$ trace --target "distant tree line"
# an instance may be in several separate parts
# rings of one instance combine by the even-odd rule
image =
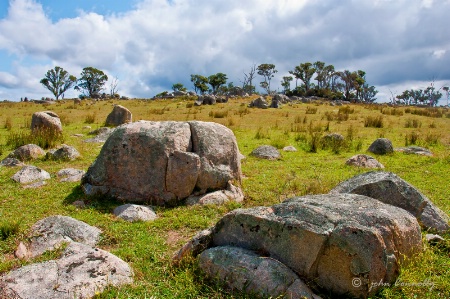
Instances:
[[[412,89],[403,91],[402,94],[396,96],[391,99],[395,104],[414,105],[421,105],[436,106],[443,95],[440,91],[441,89],[446,92],[448,99],[449,93],[449,87],[443,87],[437,90],[434,85],[434,81],[425,89],[418,89],[416,90]]]

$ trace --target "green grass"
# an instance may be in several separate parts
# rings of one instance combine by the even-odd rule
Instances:
[[[292,196],[325,193],[341,182],[367,170],[345,166],[345,161],[355,154],[364,153],[372,142],[381,135],[390,139],[396,147],[404,146],[407,139],[410,144],[412,131],[417,133],[416,143],[428,147],[434,154],[433,158],[399,153],[376,157],[385,167],[415,186],[450,216],[450,119],[445,117],[450,111],[441,108],[430,112],[423,108],[412,108],[404,114],[374,105],[350,105],[339,108],[328,105],[302,104],[285,105],[280,109],[247,109],[248,99],[232,99],[227,103],[210,106],[192,106],[193,99],[181,99],[145,101],[141,100],[92,102],[87,100],[75,106],[72,101],[61,102],[48,107],[31,103],[0,103],[0,124],[9,123],[8,117],[14,120],[11,125],[0,128],[1,159],[14,149],[12,145],[6,145],[11,132],[28,129],[33,112],[51,110],[64,118],[64,143],[76,147],[83,158],[70,162],[36,160],[31,163],[49,172],[52,176],[47,185],[37,189],[23,189],[9,178],[19,169],[0,167],[0,228],[6,231],[6,238],[0,238],[0,274],[25,263],[12,257],[19,242],[25,240],[29,229],[38,219],[57,214],[70,216],[100,228],[104,232],[100,246],[128,262],[135,272],[135,283],[119,288],[111,288],[95,298],[250,298],[244,295],[228,292],[216,283],[205,279],[195,261],[187,261],[177,268],[171,265],[172,254],[197,232],[213,225],[226,213],[234,209],[276,204]],[[84,134],[101,127],[114,104],[124,105],[133,113],[133,120],[150,120],[154,121],[175,120],[184,121],[189,120],[214,121],[229,127],[235,133],[240,150],[247,158],[242,161],[244,202],[239,204],[233,203],[222,206],[155,208],[159,218],[152,223],[129,223],[112,216],[112,211],[120,202],[85,197],[78,183],[59,183],[55,175],[58,170],[69,167],[87,170],[100,151],[101,145],[82,142],[82,138],[72,135]],[[427,246],[422,254],[414,257],[402,270],[399,278],[410,285],[385,288],[375,298],[450,298],[450,266],[448,241],[446,246],[440,247]],[[283,152],[281,161],[260,160],[248,155],[254,148],[265,144],[271,144],[279,148],[289,145],[295,146],[299,152]],[[321,136],[325,130],[345,136],[345,146],[325,149],[320,146],[320,138],[313,142],[313,135]],[[364,126],[367,117],[382,118],[384,127]],[[437,285],[431,289],[412,285],[427,279]],[[408,119],[417,119],[422,125],[412,129],[404,127]],[[77,209],[70,203],[82,199],[87,203],[86,209]],[[91,129],[85,129],[87,119]]]

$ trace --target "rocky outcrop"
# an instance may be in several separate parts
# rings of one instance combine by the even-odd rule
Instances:
[[[358,167],[369,168],[384,168],[384,165],[383,165],[374,158],[368,155],[360,154],[353,156],[346,161],[346,165],[349,165]]]
[[[15,158],[23,162],[23,161],[27,161],[37,159],[44,157],[46,153],[45,152],[42,148],[35,144],[28,144],[19,147],[12,152],[7,156],[10,158]]]
[[[158,122],[142,121],[119,126],[106,142],[96,160],[89,168],[82,181],[82,188],[87,195],[102,194],[128,201],[144,201],[159,205],[167,205],[178,204],[196,190],[196,195],[201,195],[211,191],[226,189],[229,181],[240,182],[241,176],[239,153],[235,136],[232,131],[220,124],[195,121],[189,122]]]
[[[392,172],[370,172],[358,175],[348,180],[343,182],[330,191],[330,193],[350,193],[363,195],[371,197],[381,201],[387,204],[399,207],[407,211],[413,215],[425,229],[435,230],[440,232],[450,230],[449,217],[432,203],[427,197],[420,192],[413,186],[393,173]]]
[[[368,149],[368,151],[375,154],[382,155],[393,153],[394,151],[392,143],[389,139],[385,138],[378,138],[372,143]]]
[[[250,102],[248,106],[250,108],[256,108],[267,109],[269,106],[266,100],[261,96]]]
[[[59,116],[55,113],[51,111],[44,111],[42,112],[35,112],[32,116],[31,125],[31,129],[32,131],[41,130],[47,130],[51,132],[58,133],[62,133],[62,125]]]
[[[277,160],[281,158],[281,154],[280,153],[275,147],[268,145],[262,145],[253,150],[250,154],[251,155],[258,158],[272,160]]]
[[[247,209],[237,209],[225,215],[214,227],[183,247],[177,255],[176,259],[191,253],[197,253],[203,249],[224,246],[232,246],[249,250],[282,263],[311,284],[313,288],[335,296],[357,297],[365,298],[374,294],[382,287],[378,282],[393,283],[398,276],[402,261],[411,257],[422,250],[422,241],[420,228],[416,219],[406,211],[365,196],[353,194],[328,194],[297,197],[271,207],[259,207]]]
[[[107,117],[105,123],[106,126],[117,126],[128,123],[132,122],[132,113],[126,108],[120,105],[115,105],[112,111]]]

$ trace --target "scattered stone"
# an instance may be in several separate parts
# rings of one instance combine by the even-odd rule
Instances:
[[[149,206],[145,206],[132,204],[127,204],[116,207],[114,210],[114,215],[129,222],[144,221],[154,221],[157,217],[156,213]]]
[[[101,143],[106,142],[107,139],[111,136],[115,129],[104,127],[97,129],[91,132],[88,133],[91,135],[97,135],[93,138],[92,138],[84,140],[84,142],[91,143]]]
[[[199,256],[199,267],[212,279],[216,279],[222,282],[230,289],[255,295],[264,298],[295,298],[321,298],[313,293],[300,279],[294,272],[282,263],[270,257],[262,257],[249,250],[235,247],[225,246],[211,248],[205,251]]]
[[[433,156],[433,153],[428,149],[422,147],[416,146],[410,146],[406,147],[403,147],[395,148],[394,151],[406,153],[404,154],[414,154],[428,156]]]
[[[150,202],[157,205],[172,205],[181,203],[183,199],[193,193],[194,189],[198,191],[197,195],[204,194],[208,191],[225,189],[229,181],[236,181],[240,183],[241,177],[240,161],[238,157],[239,152],[235,136],[231,130],[220,124],[196,121],[186,122],[176,122],[172,121],[160,122],[140,121],[118,127],[104,145],[98,157],[88,170],[82,181],[83,191],[88,195],[101,194],[111,196],[121,200]]]
[[[45,152],[42,148],[35,144],[28,144],[20,147],[16,149],[7,156],[10,158],[15,158],[21,161],[27,161],[31,160],[38,159],[45,156]]]
[[[377,282],[394,283],[399,275],[399,266],[403,260],[411,258],[422,250],[422,240],[420,227],[416,219],[408,212],[399,208],[365,196],[354,194],[326,194],[292,198],[274,206],[235,210],[227,214],[214,226],[211,246],[231,246],[252,250],[281,262],[316,287],[321,286],[334,297],[341,296],[363,298],[376,294],[382,286]],[[358,288],[354,286],[355,278],[362,283]]]
[[[65,169],[61,169],[61,170],[57,172],[57,176],[60,180],[60,182],[74,182],[81,181],[82,176],[86,173],[84,170],[82,170],[71,168],[67,168]]]
[[[112,112],[107,116],[107,118],[105,122],[106,126],[118,126],[124,124],[133,122],[132,121],[132,113],[126,108],[120,105],[115,105]]]
[[[268,145],[262,145],[255,149],[249,154],[258,158],[272,160],[277,160],[281,158],[281,154],[280,153],[275,147]]]
[[[13,167],[22,166],[26,165],[24,163],[16,158],[13,158],[7,157],[0,162],[0,166]]]
[[[389,139],[385,138],[379,138],[373,142],[370,146],[368,150],[370,152],[375,153],[373,154],[383,155],[391,153],[393,153],[393,147],[392,143]]]
[[[251,108],[256,108],[267,109],[269,106],[266,100],[261,96],[254,100],[249,103],[248,107]]]
[[[28,258],[29,254],[27,249],[23,242],[20,242],[18,246],[18,247],[14,253],[15,258],[24,259]]]
[[[427,242],[433,245],[434,245],[445,242],[445,239],[439,235],[433,234],[426,234],[426,236],[425,237]]]
[[[220,205],[230,201],[241,202],[244,200],[244,194],[240,188],[234,186],[229,182],[226,190],[221,190],[209,193],[199,196],[191,196],[186,199],[186,205],[190,206],[191,205],[204,205],[209,204]]]
[[[210,247],[211,247],[213,235],[213,228],[208,228],[198,233],[189,241],[177,252],[176,252],[172,258],[173,264],[177,265],[184,259],[188,257],[194,257]]]
[[[37,188],[39,188],[47,184],[45,181],[39,181],[34,183],[28,184],[23,186],[24,189]]]
[[[82,243],[91,246],[95,246],[100,239],[101,231],[97,228],[89,225],[83,222],[70,217],[57,215],[58,216],[51,216],[40,220],[33,225],[31,229],[29,250],[29,254],[32,258],[38,256],[48,250],[53,250],[59,248],[62,244],[74,242]]]
[[[287,146],[283,148],[283,151],[290,152],[297,152],[297,149],[293,146]]]
[[[86,130],[92,129],[91,128],[91,126],[85,126],[81,129]]]
[[[56,150],[47,152],[47,159],[57,160],[68,161],[72,161],[77,159],[81,157],[80,153],[74,148],[74,147],[63,144],[61,147]]]
[[[63,253],[60,259],[48,261],[40,263],[32,264],[13,270],[4,276],[0,278],[0,282],[5,286],[6,294],[6,298],[21,298],[25,299],[40,298],[53,299],[90,298],[104,291],[107,286],[118,286],[132,283],[132,279],[133,273],[129,265],[117,257],[103,250],[95,248],[95,249],[80,243],[70,243]]]
[[[368,196],[376,199],[387,204],[402,208],[415,216],[423,228],[430,230],[435,230],[439,232],[444,232],[450,230],[449,221],[449,217],[432,203],[426,196],[419,192],[416,188],[393,173],[380,171],[378,172],[373,171],[361,174],[341,183],[329,192],[332,193],[347,193],[358,194]]]
[[[354,156],[353,156],[346,161],[346,165],[350,165],[359,167],[368,168],[384,168],[384,165],[383,165],[374,158],[368,155],[363,154],[359,154]]]
[[[83,134],[74,134],[71,136],[76,137],[82,137],[85,135]]]
[[[41,112],[36,112],[32,115],[31,128],[32,131],[39,130],[48,130],[52,132],[61,133],[63,131],[61,122],[59,116],[55,113],[51,111],[45,111]]]
[[[46,180],[50,179],[50,174],[44,170],[41,169],[34,166],[24,166],[17,172],[10,178],[17,182],[22,184],[26,184],[38,181]]]

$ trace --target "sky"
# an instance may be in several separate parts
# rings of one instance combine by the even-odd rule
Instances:
[[[365,71],[367,82],[379,91],[377,97],[379,102],[387,102],[392,95],[400,94],[407,89],[427,88],[432,82],[437,89],[450,85],[450,0],[224,0],[80,0],[72,1],[50,0],[0,0],[0,100],[18,101],[23,97],[36,99],[53,96],[40,82],[47,71],[58,65],[77,78],[84,67],[94,67],[105,72],[111,80],[117,79],[118,93],[129,97],[148,98],[171,88],[174,83],[182,83],[190,90],[194,90],[189,75],[196,74],[207,76],[220,72],[227,74],[228,80],[241,87],[244,76],[254,64],[273,63],[278,71],[272,80],[271,87],[282,91],[281,80],[300,63],[320,61],[334,65],[336,70]],[[65,93],[66,98],[79,96],[79,92],[72,90]],[[105,85],[108,94],[111,81]],[[446,104],[445,95],[439,104]],[[263,80],[257,76],[256,83]]]

